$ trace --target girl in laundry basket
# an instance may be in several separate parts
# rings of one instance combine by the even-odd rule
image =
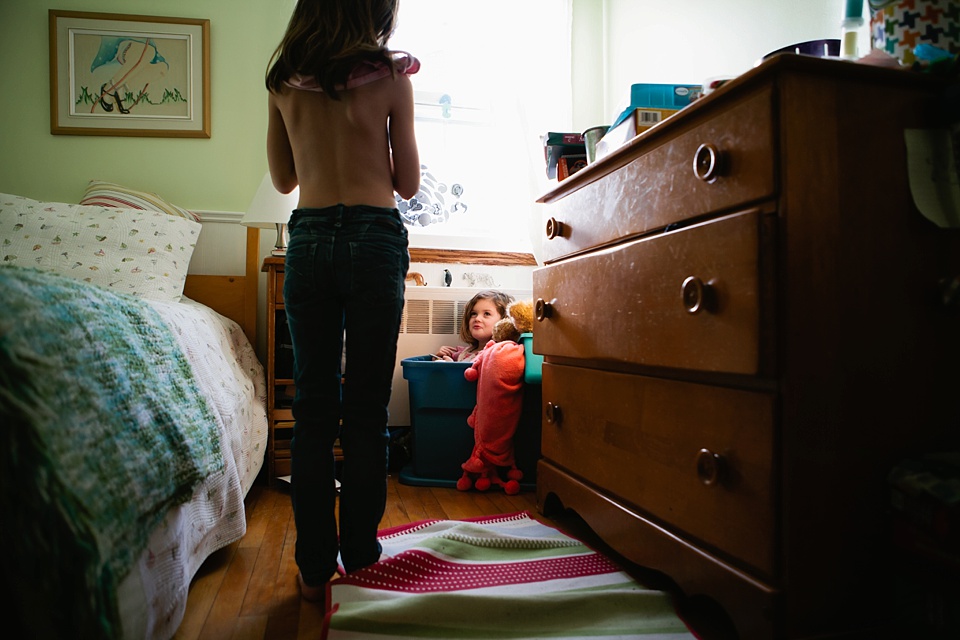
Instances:
[[[466,305],[459,333],[460,338],[467,344],[458,346],[443,346],[435,353],[435,358],[447,361],[469,362],[474,360],[492,338],[494,325],[507,315],[507,307],[513,300],[512,296],[495,290],[483,290],[474,295]]]

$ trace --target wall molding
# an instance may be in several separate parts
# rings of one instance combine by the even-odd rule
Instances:
[[[200,216],[202,222],[228,223],[239,224],[244,214],[243,212],[215,211],[195,210],[193,212]]]
[[[502,266],[537,266],[537,262],[532,253],[447,249],[422,248],[409,248],[411,262],[418,263],[445,263]]]

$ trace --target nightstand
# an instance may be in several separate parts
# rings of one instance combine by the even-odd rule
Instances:
[[[264,259],[262,271],[267,273],[267,356],[266,361],[268,417],[268,440],[266,466],[270,482],[279,477],[289,475],[291,471],[290,450],[294,422],[291,408],[294,388],[292,350],[283,301],[284,256],[269,256]]]
[[[262,271],[267,273],[267,360],[266,364],[267,380],[268,429],[267,466],[269,482],[279,477],[289,476],[291,472],[290,446],[293,435],[294,419],[292,413],[292,404],[294,393],[292,341],[287,326],[283,295],[285,257],[281,256],[269,256],[264,259]],[[334,451],[336,461],[342,461],[342,454],[338,441]]]

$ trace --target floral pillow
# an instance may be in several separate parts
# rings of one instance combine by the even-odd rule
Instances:
[[[136,190],[113,183],[97,180],[90,180],[83,197],[80,201],[80,205],[92,205],[142,210],[158,211],[200,222],[199,215],[166,201],[157,194],[143,191]]]
[[[0,194],[0,265],[18,265],[51,271],[139,297],[177,302],[181,298],[188,268],[201,228],[200,224],[192,220],[160,212],[58,203],[45,203],[14,195]]]

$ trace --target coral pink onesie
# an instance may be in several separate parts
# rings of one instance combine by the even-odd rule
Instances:
[[[514,466],[514,451],[513,440],[522,410],[524,363],[524,346],[510,341],[496,342],[490,341],[476,358],[472,366],[463,372],[468,381],[478,380],[476,405],[467,422],[475,431],[475,446],[471,459],[462,465],[467,472],[480,472],[476,464],[484,462],[498,466]]]

